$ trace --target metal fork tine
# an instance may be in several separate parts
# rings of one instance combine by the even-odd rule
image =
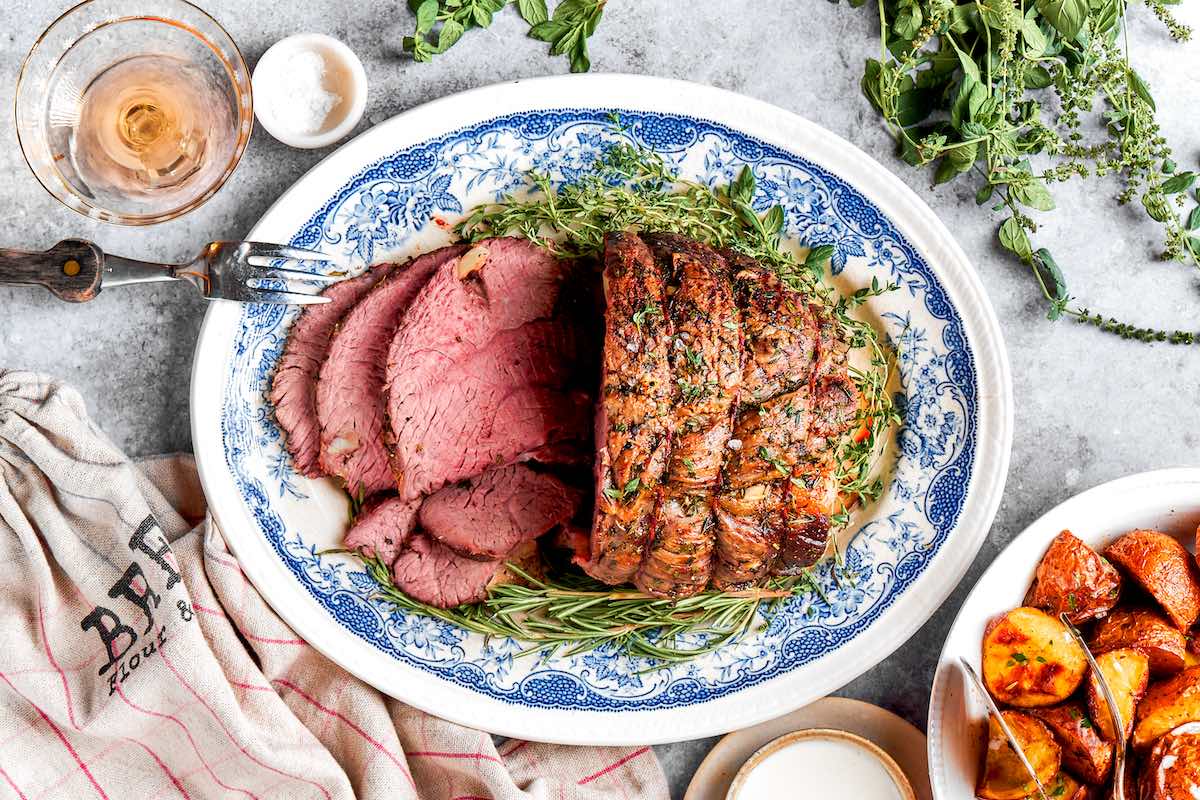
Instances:
[[[262,273],[263,278],[271,278],[282,279],[291,276],[296,276],[302,280],[327,284],[339,282],[345,279],[346,275],[332,275],[295,269],[279,266],[262,265],[251,263],[250,266]]]
[[[305,305],[322,304],[330,302],[330,298],[319,295],[315,295],[258,289],[252,288],[248,290],[248,301],[253,302],[271,304],[294,305]]]
[[[314,295],[323,291],[326,286],[314,285],[312,280],[304,280],[282,277],[264,275],[260,277],[250,276],[245,279],[244,285],[251,289],[265,291],[283,291],[295,294]]]
[[[247,254],[250,258],[285,259],[300,261],[323,262],[339,266],[346,266],[340,257],[320,252],[282,245],[253,242],[248,242]]]
[[[303,261],[279,257],[255,256],[248,256],[245,260],[248,265],[260,268],[284,268],[301,273],[317,275],[327,274],[331,271],[336,272],[336,277],[342,277],[350,273],[341,262],[330,260],[308,259]],[[275,266],[279,264],[287,264],[287,267]]]

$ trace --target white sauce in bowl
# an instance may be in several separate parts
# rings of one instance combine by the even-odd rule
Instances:
[[[846,797],[855,800],[907,800],[912,797],[911,789],[901,788],[888,765],[867,742],[838,731],[800,731],[769,743],[745,764],[731,787],[727,800],[757,800],[761,798],[805,797],[820,798]]]

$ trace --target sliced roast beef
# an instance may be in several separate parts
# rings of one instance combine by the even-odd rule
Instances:
[[[481,560],[494,560],[502,557],[524,542],[534,539],[573,517],[581,499],[581,493],[550,474],[537,472],[524,465],[512,465],[488,471],[468,481],[446,487],[427,498],[421,506],[419,517],[422,528],[441,542],[462,555]]]
[[[580,565],[591,575],[604,583],[617,584],[631,580],[638,571],[651,530],[658,490],[667,466],[670,437],[672,390],[668,353],[670,330],[666,314],[666,282],[648,246],[634,233],[611,233],[605,237],[604,282],[607,305],[602,361],[601,396],[597,405],[595,432],[597,455],[595,467],[596,489],[590,559]]]
[[[488,345],[447,368],[443,376],[445,382],[405,403],[405,412],[412,417],[392,423],[401,432],[396,441],[396,462],[402,467],[401,494],[412,497],[434,491],[447,483],[471,477],[492,466],[553,454],[546,445],[574,441],[585,437],[592,400],[582,393],[568,393],[564,386],[569,370],[563,356],[573,352],[573,338],[568,327],[558,320],[541,320],[499,333]]]
[[[535,577],[540,575],[540,559],[535,542],[526,542],[501,560],[479,561],[460,555],[423,532],[418,531],[412,535],[393,564],[392,575],[396,586],[407,595],[419,601],[441,608],[450,608],[483,600],[493,586],[517,581],[519,577],[505,567],[508,562],[519,565],[523,571]]]
[[[360,513],[344,539],[344,546],[348,549],[360,551],[368,556],[376,556],[387,565],[392,563],[415,526],[419,503],[402,500],[394,496],[375,500]]]
[[[675,289],[668,302],[667,315],[671,329],[669,359],[673,380],[672,427],[674,434],[667,479],[655,519],[652,539],[634,582],[643,592],[664,597],[686,597],[705,589],[711,574],[714,531],[711,522],[712,497],[730,434],[733,406],[742,377],[739,319],[724,259],[713,250],[688,238],[672,235],[648,235],[643,237]]]
[[[328,356],[320,370],[316,394],[317,415],[321,425],[320,466],[325,473],[340,478],[350,493],[368,495],[395,487],[385,435],[385,397],[383,389],[387,351],[405,310],[435,271],[462,253],[466,247],[451,246],[422,255],[395,269],[381,281],[346,315],[334,334]]]
[[[275,410],[275,416],[285,435],[286,447],[291,454],[297,471],[309,477],[320,477],[320,432],[316,406],[316,385],[319,371],[328,354],[331,336],[338,323],[375,285],[390,273],[394,265],[386,264],[377,266],[357,277],[331,285],[322,294],[330,299],[329,303],[306,306],[292,325],[275,373],[269,398]]]
[[[400,495],[411,498],[432,492],[447,483],[477,475],[488,467],[512,463],[553,443],[584,438],[589,400],[567,388],[577,361],[577,344],[568,284],[575,275],[570,267],[524,239],[492,239],[478,244],[439,270],[419,293],[401,323],[389,349],[387,368],[388,415],[395,448],[393,467],[399,477]]]

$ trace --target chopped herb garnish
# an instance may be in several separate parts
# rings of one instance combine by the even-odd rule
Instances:
[[[622,501],[638,490],[640,486],[640,477],[635,476],[627,482],[623,489],[619,489],[615,487],[609,487],[604,489],[604,495],[611,500],[618,502]]]
[[[662,315],[657,305],[652,302],[647,302],[643,308],[632,315],[632,319],[636,328],[641,331],[648,318],[652,320],[655,318],[661,319]]]

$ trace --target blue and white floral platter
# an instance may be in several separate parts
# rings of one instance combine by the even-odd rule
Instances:
[[[299,181],[267,213],[248,237],[339,253],[360,264],[413,254],[449,241],[447,227],[471,208],[523,186],[531,169],[563,181],[588,170],[617,135],[608,118],[616,110],[633,137],[657,151],[685,177],[723,185],[748,163],[757,176],[759,206],[782,205],[789,240],[833,245],[832,280],[842,288],[892,280],[900,289],[870,301],[862,312],[898,349],[895,391],[905,419],[882,458],[886,489],[882,500],[858,511],[838,540],[846,572],[839,578],[829,563],[816,570],[823,594],[791,599],[742,640],[687,663],[661,665],[607,649],[571,656],[519,657],[520,641],[488,640],[436,619],[403,611],[374,596],[374,584],[353,558],[321,553],[340,542],[347,519],[347,498],[331,482],[310,480],[294,472],[265,395],[296,309],[214,303],[205,321],[192,376],[193,443],[210,507],[245,570],[264,597],[301,636],[340,665],[392,696],[448,719],[497,733],[547,741],[600,744],[670,741],[719,733],[775,717],[835,690],[891,653],[927,619],[958,583],[991,525],[1007,473],[1012,427],[1012,395],[1007,359],[995,315],[969,263],[933,213],[897,179],[852,145],[803,119],[762,102],[700,85],[642,77],[605,75],[541,79],[494,86],[440,100],[388,120],[341,148]]]

